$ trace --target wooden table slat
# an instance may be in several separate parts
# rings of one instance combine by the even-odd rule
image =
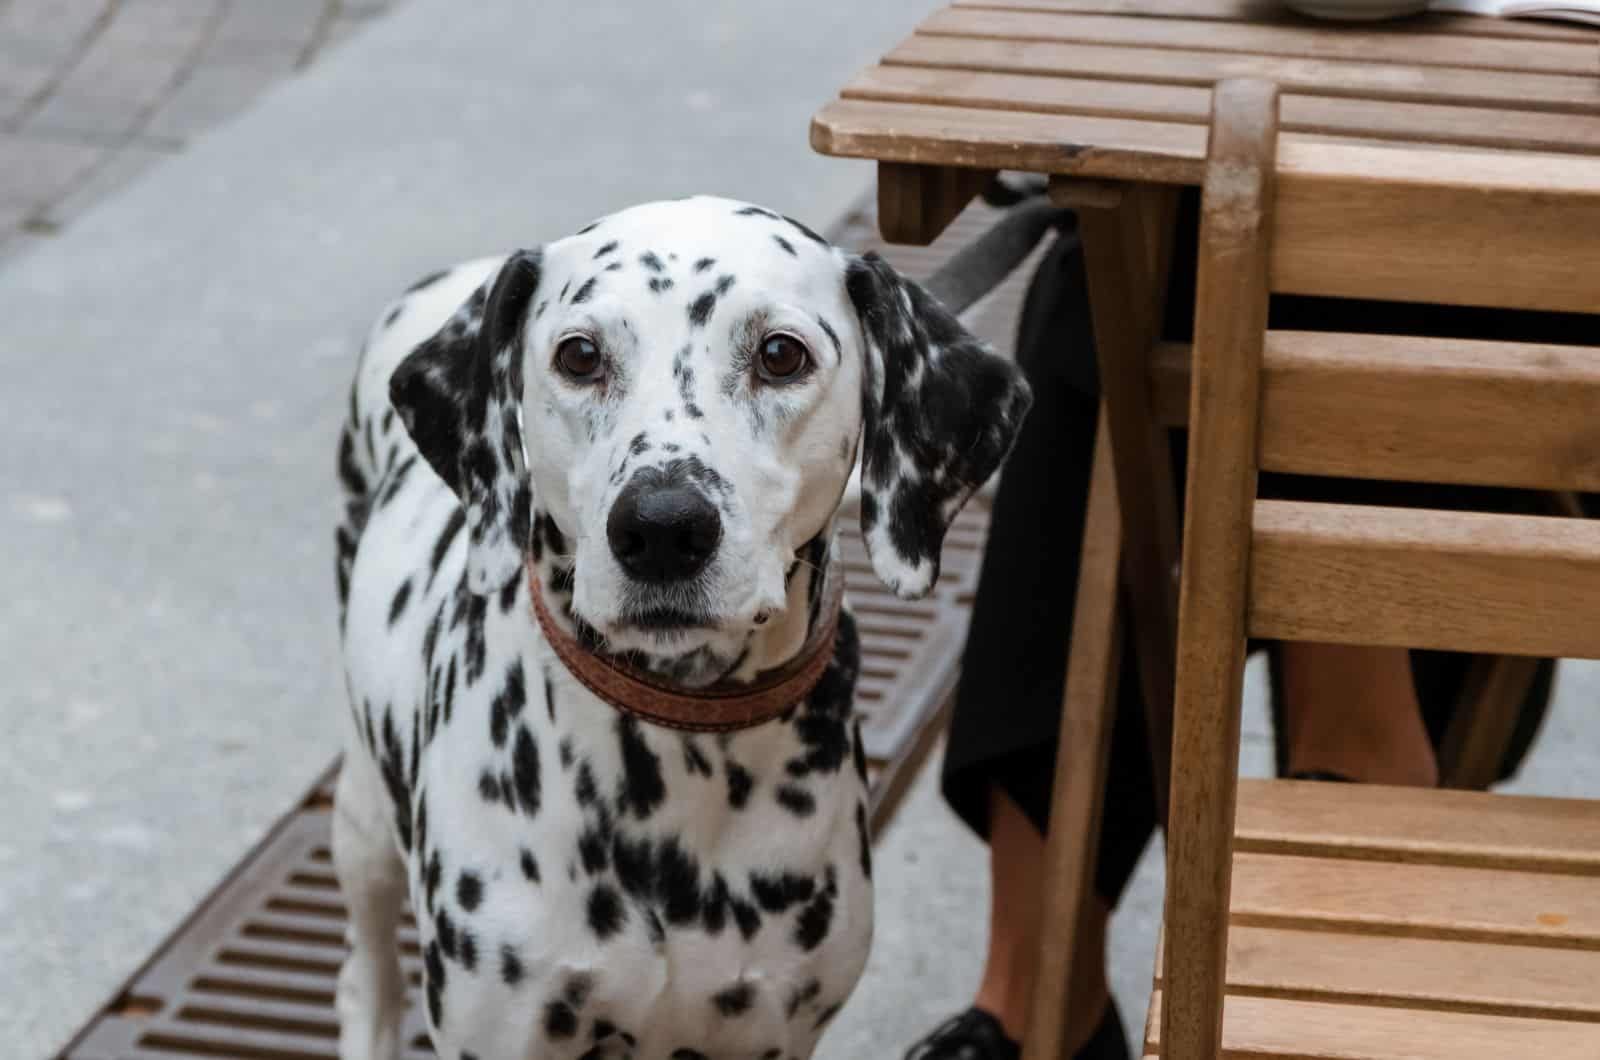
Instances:
[[[1201,20],[1116,15],[952,9],[935,12],[918,29],[918,33],[964,37],[1124,45],[1148,48],[1250,53],[1286,57],[1475,68],[1490,70],[1600,75],[1600,58],[1593,44],[1584,42],[1512,40],[1419,32],[1361,24],[1332,32],[1316,27],[1243,22],[1228,26],[1225,33],[1214,23]]]
[[[819,152],[837,156],[973,168],[995,168],[1125,179],[1131,176],[1159,184],[1197,184],[1203,167],[1206,129],[1187,124],[975,110],[963,108],[837,100],[821,109],[811,123],[811,146]]]
[[[1477,105],[1524,111],[1537,110],[1595,115],[1600,112],[1600,71],[1593,76],[1477,70],[1461,67],[1371,63],[1176,49],[987,39],[917,34],[891,50],[883,61],[888,64],[943,67],[1006,73],[1063,75],[1134,82],[1199,85],[1208,89],[1221,78],[1258,77],[1278,82],[1286,92],[1308,92],[1328,96]]]
[[[1055,12],[1124,15],[1148,19],[1179,18],[1295,26],[1328,29],[1330,24],[1297,14],[1277,0],[954,0],[953,7],[966,9]],[[1555,21],[1469,17],[1447,13],[1430,13],[1382,24],[1397,31],[1539,40],[1595,41],[1595,31],[1579,25]]]
[[[912,66],[876,66],[863,71],[840,93],[844,98],[1008,110],[1206,124],[1212,94],[1208,88],[1191,85],[1142,83]],[[1282,99],[1282,120],[1285,130],[1461,146],[1593,154],[1600,150],[1600,113],[1579,115],[1510,111],[1479,107],[1290,94]]]

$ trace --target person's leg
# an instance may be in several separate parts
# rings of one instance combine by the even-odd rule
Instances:
[[[1111,910],[1116,906],[1156,825],[1154,790],[1134,644],[1129,638],[1124,644],[1106,768],[1093,886],[1072,954],[1051,955],[1072,962],[1065,1045],[1067,1054],[1085,1060],[1116,1060],[1128,1056],[1126,1037],[1110,997],[1106,972],[1106,933]],[[1040,892],[1055,766],[1053,740],[1012,755],[995,764],[988,787],[987,836],[990,846],[991,905],[986,963],[973,1005],[996,1019],[1010,1041],[1020,1042],[1029,1018],[1042,924]]]
[[[1438,768],[1415,689],[1410,654],[1406,649],[1307,643],[1284,643],[1279,650],[1285,706],[1289,774],[1324,773],[1366,783],[1430,787],[1438,784]]]
[[[1028,1021],[1041,926],[1039,892],[1045,847],[1043,836],[1006,792],[992,788],[989,835],[991,878],[990,934],[984,971],[974,1005],[996,1017],[1011,1039],[1020,1042]],[[1110,998],[1105,969],[1105,941],[1110,905],[1104,897],[1094,892],[1079,928],[1069,1002],[1066,1047],[1075,1054],[1096,1030],[1106,1012]]]

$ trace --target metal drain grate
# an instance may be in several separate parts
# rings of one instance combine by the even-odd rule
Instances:
[[[337,1019],[333,1004],[336,976],[344,954],[345,910],[328,849],[332,770],[310,797],[286,817],[140,971],[125,989],[62,1054],[68,1060],[135,1060],[212,1058],[218,1060],[334,1060],[337,1054]],[[862,636],[863,658],[858,704],[872,773],[874,818],[880,821],[889,808],[892,791],[914,766],[912,751],[930,730],[954,682],[988,522],[987,509],[977,503],[959,516],[946,541],[939,589],[927,600],[909,603],[893,597],[873,575],[851,512],[842,537],[847,588]],[[405,1060],[425,1060],[432,1055],[424,1036],[419,1006],[408,1009]],[[408,916],[401,930],[402,961],[414,992],[421,979],[415,926]]]
[[[284,818],[129,981],[126,987],[58,1055],[67,1060],[335,1060],[338,1028],[333,1002],[337,973],[344,956],[345,911],[328,850],[332,769],[314,792]],[[987,504],[980,496],[958,517],[945,542],[939,587],[926,601],[903,602],[884,589],[872,572],[852,511],[841,521],[846,583],[864,646],[857,700],[869,762],[874,826],[882,826],[934,736],[954,683],[988,526]],[[926,276],[954,250],[990,225],[998,213],[978,203],[930,248],[886,247],[878,239],[870,205],[855,209],[830,235],[841,244],[877,250],[911,276]],[[966,314],[968,325],[1009,356],[1016,315],[1030,268],[1023,268]],[[406,1028],[404,1060],[432,1058],[414,995]],[[408,916],[401,931],[402,960],[414,994],[421,977],[414,925]]]

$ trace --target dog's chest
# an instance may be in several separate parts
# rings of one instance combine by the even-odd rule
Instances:
[[[611,1035],[634,1046],[616,1055],[655,1056],[761,1057],[770,1049],[803,1056],[858,977],[870,939],[871,895],[855,811],[860,789],[852,767],[812,782],[814,807],[802,818],[779,801],[778,787],[794,784],[768,746],[648,731],[634,723],[608,718],[598,726],[519,726],[498,771],[486,746],[447,740],[431,746],[420,775],[428,816],[426,841],[413,861],[414,901],[430,920],[446,985],[439,999],[439,1025],[478,1055],[516,1055],[515,1044],[543,1043],[557,1056],[568,1042],[588,1046]],[[517,762],[524,731],[542,762],[537,814],[527,814],[528,783]],[[609,712],[577,689],[552,681],[558,719],[563,711]],[[492,703],[479,720],[492,725]],[[454,780],[473,776],[471,791]]]
[[[849,688],[828,680],[791,718],[727,736],[681,734],[628,719],[572,681],[540,637],[519,582],[498,597],[475,597],[464,588],[459,542],[448,541],[454,502],[426,476],[415,475],[374,512],[361,545],[347,633],[358,719],[393,802],[397,840],[407,853],[427,976],[426,1001],[442,1041],[475,1056],[583,1056],[598,1046],[641,1060],[699,1055],[711,1058],[806,1055],[859,976],[870,941],[872,896],[859,737],[849,717]]]

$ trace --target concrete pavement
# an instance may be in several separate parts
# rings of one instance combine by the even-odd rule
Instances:
[[[0,256],[7,256],[54,235],[95,202],[185,147],[192,139],[246,107],[268,87],[310,65],[389,7],[393,0],[8,0],[0,4]]]

